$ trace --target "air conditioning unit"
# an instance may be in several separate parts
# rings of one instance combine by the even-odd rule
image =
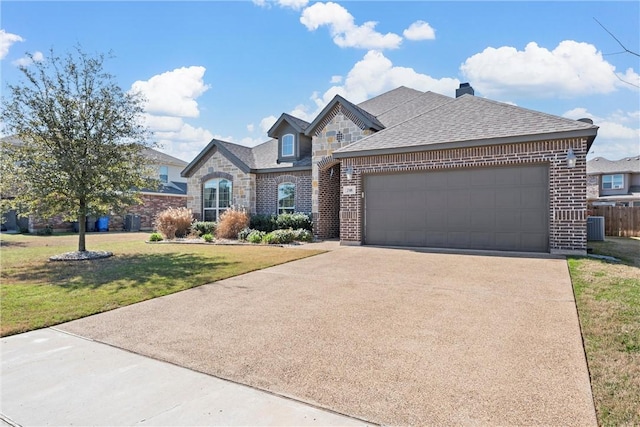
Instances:
[[[601,216],[591,216],[587,218],[587,240],[592,241],[605,241],[605,217]]]

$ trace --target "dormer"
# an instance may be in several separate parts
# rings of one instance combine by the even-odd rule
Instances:
[[[285,113],[284,112],[267,133],[269,137],[273,138],[278,140],[278,162],[294,162],[311,155],[311,137],[305,135],[305,131],[309,125],[308,122]]]

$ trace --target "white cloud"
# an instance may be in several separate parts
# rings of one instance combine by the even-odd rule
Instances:
[[[425,74],[418,73],[413,68],[394,66],[392,62],[379,51],[371,50],[365,54],[362,60],[358,61],[348,73],[342,86],[333,86],[320,97],[315,97],[317,105],[322,109],[337,93],[354,103],[358,103],[384,92],[404,85],[422,91],[431,91],[451,96],[455,95],[455,90],[459,85],[459,80],[452,78],[445,78],[437,79]]]
[[[253,3],[258,6],[263,7],[268,7],[268,4],[266,0],[252,0]]]
[[[402,37],[393,33],[382,34],[374,30],[377,22],[369,21],[359,26],[355,24],[354,17],[342,6],[336,3],[330,2],[324,3],[318,2],[307,8],[303,11],[300,21],[309,31],[314,31],[321,26],[328,26],[330,33],[333,38],[335,44],[341,47],[352,47],[370,49],[395,49],[399,47],[402,41]]]
[[[640,111],[628,112],[624,112],[619,110],[612,113],[605,117],[599,117],[592,114],[585,108],[579,107],[566,112],[562,116],[573,119],[585,118],[589,118],[593,120],[595,125],[599,126],[598,134],[588,156],[589,158],[598,157],[604,157],[610,160],[617,160],[626,157],[640,155]]]
[[[420,20],[411,24],[403,33],[404,37],[410,40],[435,40],[435,30],[425,21]]]
[[[179,128],[168,130],[154,130],[154,139],[160,147],[160,151],[189,162],[194,159],[213,137],[211,132],[203,128],[197,128],[185,123],[178,119],[181,122]]]
[[[286,7],[290,8],[294,10],[299,10],[303,8],[308,4],[308,0],[276,0],[277,3],[282,7]]]
[[[12,61],[12,64],[18,66],[23,66],[25,67],[30,65],[34,62],[40,62],[44,60],[44,56],[42,52],[38,51],[37,51],[31,56],[33,57],[26,56],[26,55],[16,60]]]
[[[25,40],[21,36],[11,33],[7,33],[4,29],[0,29],[0,60],[6,57],[12,44],[18,42],[22,42]]]
[[[469,57],[461,66],[460,70],[479,92],[486,96],[511,95],[509,96],[564,97],[609,93],[624,85],[616,76],[615,67],[604,59],[601,53],[592,44],[566,40],[559,43],[557,47],[551,51],[531,41],[521,52],[513,47],[504,46],[499,48],[488,47],[482,52]],[[638,82],[638,74],[628,69],[625,75],[629,80]]]
[[[277,120],[277,117],[270,115],[270,116],[263,118],[260,122],[260,128],[262,132],[266,134],[266,133],[273,125]]]
[[[203,79],[206,69],[200,65],[180,68],[154,76],[146,81],[136,81],[132,86],[132,90],[141,92],[146,98],[145,112],[152,114],[183,117],[199,117],[199,111],[196,99],[210,88],[204,83]]]
[[[251,133],[254,132],[255,127],[253,123],[249,124],[248,124],[246,128],[247,128],[247,131]]]
[[[330,83],[332,84],[341,83],[343,79],[343,77],[339,75],[335,75],[331,77]]]

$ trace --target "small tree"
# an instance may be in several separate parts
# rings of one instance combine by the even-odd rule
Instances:
[[[98,216],[139,202],[139,189],[155,185],[142,150],[152,147],[147,130],[141,123],[142,99],[139,94],[123,91],[114,81],[114,77],[103,70],[104,55],[90,56],[78,48],[62,58],[54,55],[53,49],[45,60],[20,68],[26,80],[15,85],[9,85],[0,114],[6,132],[15,135],[15,144],[3,144],[3,156],[10,166],[11,177],[5,181],[19,187],[10,201],[15,206],[20,206],[22,214],[32,214],[45,218],[61,214],[65,220],[77,220],[79,224],[79,236],[78,251],[85,251],[86,216]]]

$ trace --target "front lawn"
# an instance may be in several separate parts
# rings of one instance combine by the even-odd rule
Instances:
[[[569,264],[590,373],[592,390],[597,411],[598,421],[601,426],[640,425],[640,239],[607,237],[605,242],[588,242],[595,254],[612,256],[621,259],[621,264],[590,258],[570,258]]]
[[[32,235],[0,235],[0,335],[4,336],[49,326],[176,292],[237,275],[321,253],[323,251],[294,248],[241,245],[233,246],[188,244],[146,244],[149,233],[103,233],[87,235],[87,249],[114,252],[114,257],[91,261],[48,262],[49,256],[77,250],[77,235],[36,236]]]

